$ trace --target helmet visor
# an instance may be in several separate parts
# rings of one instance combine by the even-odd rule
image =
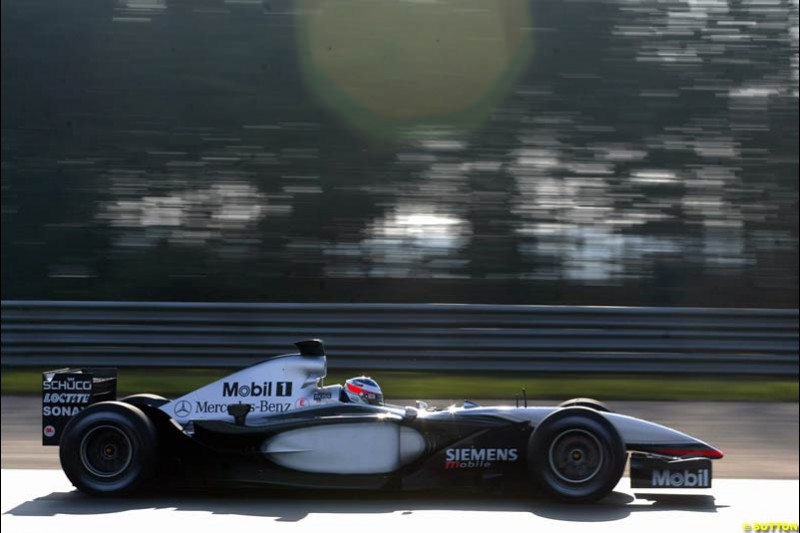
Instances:
[[[383,394],[379,391],[369,390],[366,388],[357,384],[348,382],[346,384],[346,388],[349,394],[355,395],[365,403],[372,405],[383,405]]]
[[[365,392],[360,395],[366,402],[371,405],[383,405],[383,395],[379,393],[369,392]]]

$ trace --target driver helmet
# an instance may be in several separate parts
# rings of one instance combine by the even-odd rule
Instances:
[[[368,377],[364,376],[349,378],[345,383],[344,391],[349,401],[355,403],[360,403],[374,405],[383,405],[383,395],[380,387],[375,381]]]

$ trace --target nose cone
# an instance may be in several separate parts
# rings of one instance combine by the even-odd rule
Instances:
[[[650,453],[654,453],[676,457],[685,458],[700,457],[712,459],[721,459],[724,455],[722,451],[701,441],[695,443],[687,444],[683,444],[679,446],[654,446]]]
[[[718,459],[724,456],[722,451],[698,439],[674,429],[647,421],[619,414],[605,413],[604,415],[614,424],[626,444],[627,449],[631,451],[657,454],[672,457],[686,458],[699,457],[714,459]]]

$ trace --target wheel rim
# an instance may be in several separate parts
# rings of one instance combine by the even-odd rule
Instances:
[[[101,425],[93,428],[86,433],[81,442],[80,449],[80,456],[83,467],[96,477],[107,478],[118,476],[126,470],[132,461],[133,453],[133,447],[130,439],[125,432],[114,426],[108,425]]]
[[[549,463],[554,474],[564,481],[575,484],[588,482],[597,475],[603,465],[604,455],[602,445],[595,435],[588,431],[580,429],[570,429],[561,433],[552,441],[549,451]]]

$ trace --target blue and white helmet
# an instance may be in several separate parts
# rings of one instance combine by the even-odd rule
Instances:
[[[344,391],[350,402],[357,403],[361,403],[373,405],[383,405],[383,396],[381,388],[375,381],[368,377],[363,376],[348,379],[345,383]]]

